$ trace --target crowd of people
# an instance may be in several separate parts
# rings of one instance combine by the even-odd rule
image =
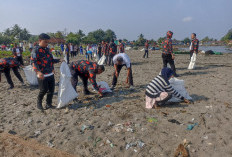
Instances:
[[[38,45],[34,46],[31,52],[31,64],[38,78],[39,92],[37,99],[37,108],[41,110],[53,108],[52,102],[55,86],[55,77],[54,64],[61,62],[61,59],[54,59],[52,52],[55,51],[55,54],[61,56],[62,51],[65,58],[65,60],[69,67],[72,76],[71,83],[75,91],[78,81],[78,77],[83,81],[83,93],[87,95],[92,93],[88,89],[88,80],[90,81],[94,88],[102,98],[103,94],[96,83],[96,76],[104,72],[105,70],[105,66],[93,61],[93,55],[96,56],[96,61],[100,60],[103,55],[105,56],[105,65],[113,66],[114,68],[111,90],[115,89],[120,72],[124,65],[127,69],[126,85],[127,83],[129,88],[133,89],[133,76],[131,60],[125,52],[125,47],[122,41],[120,39],[118,45],[116,45],[113,38],[110,42],[104,41],[98,44],[89,44],[85,47],[71,44],[60,44],[60,51],[57,51],[52,48],[48,47],[50,36],[42,32],[39,36]],[[171,38],[174,32],[168,31],[166,39],[162,42],[163,49],[162,53],[163,65],[163,69],[161,69],[161,73],[150,82],[147,87],[145,92],[146,98],[146,107],[151,108],[161,106],[169,100],[173,96],[179,98],[188,104],[190,102],[176,91],[169,83],[169,79],[173,77],[178,77],[174,62],[175,57],[173,51]],[[22,55],[23,49],[15,44],[12,50],[13,58],[4,58],[0,59],[0,72],[5,74],[7,81],[10,86],[10,89],[14,88],[14,85],[10,75],[10,69],[12,69],[14,73],[24,86],[24,82],[18,70],[19,66],[23,68],[24,64]],[[194,32],[191,37],[192,39],[190,50],[190,57],[194,53],[198,54],[198,46],[199,42],[196,38],[196,34]],[[86,56],[86,60],[76,60],[70,63],[70,57],[74,59],[78,54]],[[143,57],[148,57],[149,41],[146,41],[145,46],[145,52]],[[46,105],[44,109],[42,105],[42,100],[47,93]],[[171,69],[167,68],[167,64],[170,64]],[[0,79],[1,81],[1,74]]]

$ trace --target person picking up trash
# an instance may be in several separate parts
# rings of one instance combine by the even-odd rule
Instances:
[[[1,73],[4,73],[6,77],[7,81],[10,86],[9,89],[13,89],[14,88],[14,84],[11,77],[10,73],[10,69],[12,69],[15,75],[20,81],[22,84],[23,86],[24,84],[24,82],[18,70],[18,69],[21,65],[22,68],[23,66],[20,62],[15,59],[17,58],[8,57],[10,58],[4,58],[0,59],[0,83],[1,81]]]
[[[86,61],[84,60],[79,60],[81,61],[76,61],[72,62],[69,66],[72,77],[71,76],[71,81],[72,85],[76,92],[76,88],[78,81],[78,76],[81,78],[84,86],[84,90],[83,90],[85,95],[87,95],[91,94],[89,90],[88,89],[88,79],[89,79],[93,86],[96,91],[98,91],[99,95],[102,96],[103,96],[102,92],[100,91],[98,86],[96,82],[96,75],[99,74],[100,74],[105,71],[105,69],[103,65],[98,65],[97,63],[93,62]]]
[[[43,110],[42,103],[43,98],[47,92],[47,96],[46,105],[45,109],[54,108],[54,106],[52,106],[52,100],[54,92],[55,86],[55,82],[54,73],[55,75],[54,67],[54,63],[57,63],[61,61],[58,59],[54,59],[52,54],[50,53],[49,48],[47,48],[50,37],[50,36],[44,33],[43,33],[39,35],[39,46],[35,47],[32,51],[31,57],[31,61],[33,68],[37,74],[39,87],[40,91],[37,100],[37,108],[41,110]]]
[[[154,107],[155,108],[156,108],[163,105],[170,99],[174,96],[177,97],[182,100],[186,103],[190,103],[190,101],[182,96],[170,85],[169,80],[173,77],[174,73],[170,68],[163,68],[160,74],[152,80],[149,84],[146,89],[145,96],[146,94],[146,108],[150,109]]]
[[[130,59],[128,55],[124,53],[120,53],[116,55],[115,55],[113,59],[114,66],[115,70],[113,78],[111,90],[114,90],[115,86],[116,86],[118,77],[121,70],[123,66],[126,66],[127,68],[127,74],[126,83],[127,85],[129,81],[129,86],[132,90],[133,86],[133,83],[132,68]]]

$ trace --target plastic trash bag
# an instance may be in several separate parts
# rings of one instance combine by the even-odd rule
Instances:
[[[196,53],[193,53],[192,57],[191,58],[190,65],[189,63],[188,69],[191,70],[195,68],[196,57]]]
[[[143,48],[139,51],[144,51],[146,49]]]
[[[106,57],[107,56],[103,55],[98,62],[98,65],[103,65],[106,59]]]
[[[176,78],[173,78],[169,80],[170,83],[173,88],[185,98],[189,100],[193,100],[192,99],[189,95],[185,88],[184,84],[184,80],[180,80]],[[168,101],[171,102],[180,102],[181,100],[181,99],[174,97],[173,97]]]
[[[125,50],[130,50],[132,48],[130,47],[126,47]]]
[[[60,80],[59,84],[58,99],[58,104],[57,108],[61,108],[68,104],[68,103],[74,99],[78,96],[77,92],[75,91],[71,83],[71,75],[70,70],[66,62],[64,62],[61,64],[60,71]]]
[[[26,78],[29,83],[29,84],[34,85],[38,85],[38,81],[36,73],[31,65],[27,65],[29,66],[26,66],[23,68]]]
[[[99,88],[99,90],[103,93],[105,93],[112,92],[112,91],[107,83],[103,81],[99,81],[101,82],[97,82],[97,84]],[[94,90],[93,86],[92,87]]]

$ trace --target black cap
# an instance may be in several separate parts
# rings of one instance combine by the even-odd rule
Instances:
[[[50,38],[50,36],[44,33],[43,33],[39,35],[39,40],[49,40]]]

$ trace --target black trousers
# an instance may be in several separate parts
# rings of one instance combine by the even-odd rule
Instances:
[[[146,58],[148,58],[148,50],[145,50],[145,53],[144,53],[143,57],[144,59],[146,55],[147,57]]]
[[[168,62],[170,66],[174,73],[175,76],[176,74],[176,70],[175,66],[174,61],[172,58],[172,55],[170,54],[166,54],[162,53],[163,65],[163,67],[167,67]]]
[[[67,64],[69,64],[69,52],[67,52]]]
[[[69,66],[72,77],[71,78],[71,83],[75,91],[76,91],[76,87],[78,83],[78,76],[80,77],[82,81],[84,86],[84,90],[87,91],[88,89],[88,77],[83,74],[80,74],[77,70],[72,67],[72,65]]]
[[[106,66],[108,64],[109,56],[110,55],[105,55],[106,58],[105,61]]]
[[[10,68],[7,68],[3,71],[4,73],[8,83],[11,87],[15,87],[14,86],[10,73]],[[12,69],[15,75],[18,79],[20,81],[23,83],[24,82],[18,70],[18,67],[13,67]]]
[[[190,61],[192,56],[194,52],[195,51],[190,51]]]
[[[22,65],[24,65],[23,61],[23,57],[21,56],[17,56],[15,59]]]
[[[112,65],[113,66],[114,65],[113,60],[113,56],[114,58],[115,54],[110,53],[108,59],[108,65]]]
[[[130,66],[131,70],[129,76],[129,84],[133,86],[133,81],[132,70],[132,66]],[[114,73],[112,84],[114,86],[116,86],[117,82],[117,78],[115,72]],[[126,66],[124,65],[117,65],[117,67],[118,75],[119,75],[121,70],[123,66]]]
[[[42,102],[43,98],[47,92],[47,100],[46,98],[47,105],[52,105],[52,100],[55,88],[55,79],[53,74],[52,76],[46,77],[43,78],[45,79],[39,79],[38,77],[38,82],[40,91],[38,96],[37,103],[42,105]]]

